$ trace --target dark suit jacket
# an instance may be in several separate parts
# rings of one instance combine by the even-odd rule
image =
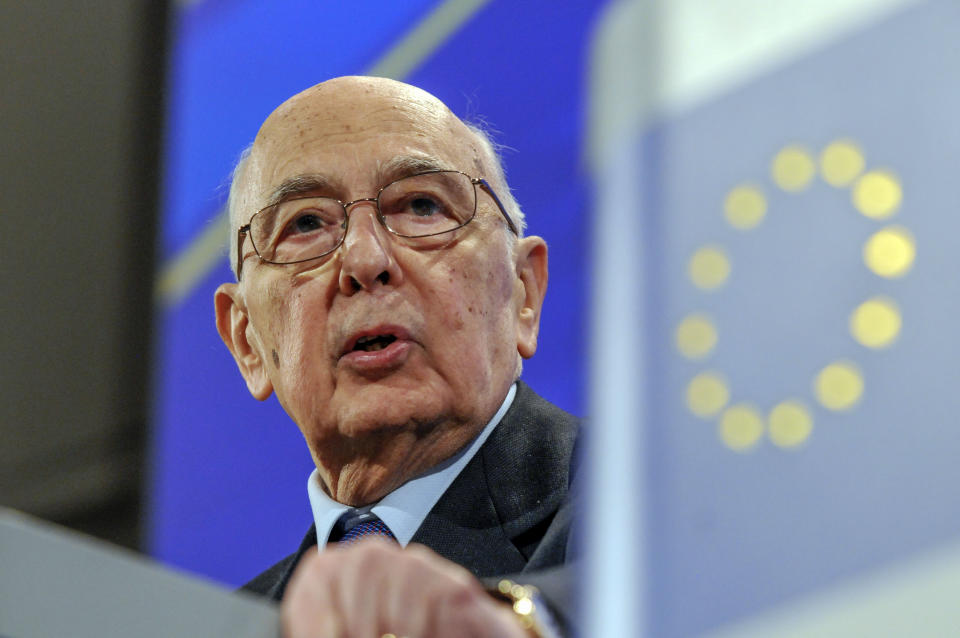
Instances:
[[[578,420],[540,397],[522,382],[518,382],[517,393],[511,406],[491,435],[435,505],[413,537],[412,542],[423,544],[442,556],[465,567],[480,579],[511,575],[522,582],[536,581],[549,599],[554,591],[566,592],[570,580],[563,569],[544,581],[542,570],[564,564],[568,559],[568,540],[573,514],[569,493],[574,474],[574,450],[578,429]],[[290,576],[304,552],[316,545],[316,532],[312,525],[297,551],[246,584],[244,589],[278,600],[282,598]]]

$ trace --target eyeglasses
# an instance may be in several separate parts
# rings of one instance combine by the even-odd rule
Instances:
[[[432,237],[452,232],[470,223],[476,215],[478,186],[491,196],[513,233],[518,236],[518,230],[499,199],[485,179],[472,177],[457,170],[433,170],[412,175],[391,182],[380,189],[375,196],[346,202],[328,197],[298,197],[265,207],[253,215],[248,223],[238,229],[237,251],[238,280],[242,272],[244,238],[249,235],[253,248],[261,261],[278,265],[299,263],[322,258],[339,248],[345,238],[349,222],[348,208],[362,202],[374,202],[379,223],[392,234],[406,238]]]

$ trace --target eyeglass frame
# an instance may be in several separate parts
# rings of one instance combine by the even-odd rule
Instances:
[[[381,226],[390,233],[396,236],[413,239],[440,235],[456,231],[468,225],[476,216],[478,200],[476,189],[480,187],[492,198],[514,235],[519,236],[519,231],[501,201],[485,178],[472,176],[462,171],[450,169],[436,169],[416,173],[395,179],[381,187],[374,197],[359,198],[347,203],[332,197],[316,196],[338,202],[344,210],[344,231],[338,242],[329,250],[317,256],[288,262],[278,262],[264,258],[251,238],[251,245],[261,262],[277,265],[287,265],[311,261],[325,257],[339,249],[346,237],[349,227],[349,207],[362,202],[373,202],[376,212],[376,216]],[[450,229],[426,235],[405,235],[390,229],[380,208],[379,196],[390,186],[405,179],[437,173],[455,173],[463,175],[469,179],[474,188],[475,196],[474,209],[470,217],[460,225]],[[243,265],[243,243],[251,229],[251,222],[239,226],[237,233],[237,280],[241,280]],[[261,208],[250,217],[251,221],[257,215],[284,202],[277,202]],[[284,200],[310,199],[315,196],[306,196]]]

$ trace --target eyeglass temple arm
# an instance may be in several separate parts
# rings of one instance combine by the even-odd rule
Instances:
[[[506,221],[510,229],[515,235],[519,236],[518,230],[515,224],[508,214],[499,198],[484,178],[476,178],[476,182],[492,197]]]
[[[237,278],[240,282],[243,264],[243,258],[242,248],[244,240],[251,227],[249,223],[242,226],[238,229],[237,244]]]

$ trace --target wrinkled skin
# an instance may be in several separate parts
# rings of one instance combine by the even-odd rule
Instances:
[[[547,274],[547,250],[542,238],[513,236],[489,195],[478,191],[478,214],[470,224],[439,239],[403,239],[392,235],[378,223],[372,203],[351,206],[347,235],[341,247],[323,260],[280,266],[260,262],[248,239],[243,246],[241,282],[220,285],[215,296],[218,331],[235,358],[252,395],[262,401],[274,393],[304,435],[325,490],[337,501],[355,506],[373,503],[400,485],[453,455],[471,440],[493,416],[520,370],[520,359],[534,355]],[[314,193],[348,201],[372,196],[387,182],[402,175],[387,170],[401,159],[416,160],[482,177],[494,174],[473,134],[439,101],[418,89],[390,80],[350,77],[322,83],[286,101],[264,123],[241,175],[238,225],[246,222],[284,181],[303,175],[323,178]],[[454,587],[465,627],[484,624],[475,618],[486,618],[498,632],[457,635],[512,635],[503,627],[502,607],[476,592],[480,585],[458,567],[421,548],[413,552],[394,549],[390,571],[382,574],[381,599],[356,603],[380,605],[377,618],[394,619],[393,605],[407,606],[410,582],[420,582],[440,599],[443,586]],[[358,562],[370,566],[367,545],[361,542],[359,553],[341,549],[302,565],[286,599],[321,601],[345,628],[314,635],[370,636],[378,633],[358,633],[346,618],[358,609],[350,603],[348,575]],[[347,352],[359,334],[386,332],[400,336],[393,346],[370,356]],[[291,636],[313,627],[310,614],[296,613],[307,605],[285,602],[284,623]],[[415,637],[448,635],[429,628],[445,626],[451,612],[445,607],[427,611]],[[375,631],[401,633],[399,626],[386,623]],[[345,577],[331,580],[325,568]],[[310,565],[337,560],[323,568]]]

